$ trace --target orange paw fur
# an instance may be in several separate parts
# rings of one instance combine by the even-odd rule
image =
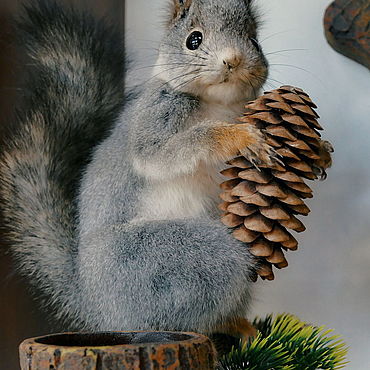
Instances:
[[[246,319],[242,318],[238,318],[224,324],[216,329],[215,332],[230,335],[234,337],[241,338],[243,342],[247,342],[251,337],[257,337],[257,331],[255,327]]]
[[[315,168],[314,169],[316,174],[320,176],[321,176],[322,179],[325,179],[327,175],[326,173],[326,169],[330,168],[332,165],[332,157],[331,153],[333,153],[334,149],[330,142],[326,141],[322,140],[324,141],[320,141],[320,145],[319,152],[320,159],[316,160],[314,163]]]
[[[248,124],[227,124],[224,126],[218,126],[213,129],[214,151],[220,160],[227,160],[235,157],[239,155],[243,155],[251,162],[256,165],[263,163],[266,164],[274,164],[276,154],[273,148],[267,144],[263,135],[260,130],[256,129]]]

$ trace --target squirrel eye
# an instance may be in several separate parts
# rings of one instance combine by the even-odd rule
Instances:
[[[261,50],[260,44],[258,42],[255,38],[250,38],[251,41],[253,45],[256,49],[259,53]]]
[[[188,37],[186,43],[187,48],[190,50],[195,50],[199,48],[202,43],[203,39],[203,34],[199,31],[193,31]]]

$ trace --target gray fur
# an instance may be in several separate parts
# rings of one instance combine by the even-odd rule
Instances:
[[[148,330],[180,330],[210,333],[218,325],[237,316],[245,315],[250,303],[248,272],[251,268],[250,256],[245,246],[235,240],[219,222],[208,220],[192,220],[157,221],[134,223],[119,223],[101,228],[82,238],[80,252],[80,270],[83,296],[87,299],[86,306],[90,308],[85,319],[94,329],[105,330]]]
[[[121,39],[115,31],[103,22],[98,22],[87,14],[80,14],[70,9],[63,9],[51,0],[39,0],[26,7],[21,18],[16,23],[20,43],[30,57],[28,79],[25,83],[26,98],[18,114],[17,131],[7,138],[8,145],[4,150],[0,161],[2,209],[12,246],[11,250],[18,263],[18,268],[33,284],[35,288],[49,297],[49,304],[57,308],[57,315],[79,320],[80,298],[76,273],[77,267],[77,217],[76,197],[82,170],[89,161],[92,148],[106,137],[124,102],[123,90],[124,62]]]
[[[103,82],[105,93],[100,104],[95,100],[90,83],[106,71],[98,68],[81,74],[81,66],[87,66],[89,57],[87,49],[79,54],[73,43],[57,40],[53,48],[60,48],[57,63],[50,63],[54,49],[44,49],[43,55],[33,52],[33,56],[41,64],[46,57],[45,71],[49,74],[63,74],[72,88],[61,92],[55,84],[48,85],[47,101],[63,101],[70,99],[75,87],[78,91],[78,105],[46,106],[46,111],[38,112],[36,107],[23,119],[24,130],[13,140],[11,149],[2,160],[2,170],[5,174],[2,193],[6,200],[6,215],[9,225],[13,224],[14,252],[27,273],[32,274],[64,309],[61,314],[67,314],[78,322],[81,327],[97,330],[136,330],[140,329],[185,330],[211,333],[222,324],[246,314],[250,303],[251,275],[255,273],[256,264],[245,245],[235,240],[221,223],[216,208],[218,189],[217,170],[223,163],[215,149],[214,134],[216,129],[229,127],[228,121],[240,114],[246,101],[256,95],[267,74],[267,67],[263,54],[253,47],[249,37],[256,37],[256,23],[250,1],[195,0],[170,26],[160,48],[158,67],[136,98],[122,110],[109,136],[96,147],[91,142],[81,154],[82,164],[74,168],[73,160],[80,147],[73,139],[83,124],[92,135],[101,122],[95,116],[107,115],[108,126],[113,116],[106,113],[110,106],[119,106],[121,100]],[[245,73],[257,69],[262,73],[257,78],[250,74],[251,82],[235,81],[235,101],[222,101],[230,95],[220,96],[220,91],[208,93],[209,84],[201,79],[215,79],[220,57],[211,58],[211,54],[222,54],[228,45],[242,52]],[[191,53],[184,48],[185,39],[195,26],[204,31],[204,49]],[[74,186],[64,185],[66,176],[58,173],[72,175]],[[246,148],[251,157],[258,156],[260,148]],[[66,44],[70,45],[67,50],[77,52],[78,58],[66,54]],[[78,120],[73,113],[76,108],[84,110]],[[59,143],[60,130],[69,134]],[[248,130],[259,139],[260,135],[251,128],[242,128]],[[221,111],[220,119],[215,119],[211,113]],[[202,71],[195,64],[205,61]],[[92,159],[88,161],[90,149],[94,148]],[[188,81],[186,77],[192,74],[197,78]],[[80,186],[77,177],[82,173]],[[51,42],[51,31],[46,39]],[[43,47],[44,39],[37,45]],[[68,116],[59,116],[59,111]]]

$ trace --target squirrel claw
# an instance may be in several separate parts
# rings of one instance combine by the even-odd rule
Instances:
[[[314,166],[313,167],[313,172],[319,179],[323,181],[327,179],[327,173],[325,169],[320,167]]]
[[[260,165],[264,165],[273,166],[276,162],[284,166],[284,164],[279,157],[279,155],[273,147],[266,143],[264,135],[260,135],[254,144],[249,146],[239,152],[249,160],[258,170]]]
[[[330,153],[334,153],[334,151],[335,151],[333,146],[329,141],[324,140],[321,144],[322,148],[323,149],[328,152]]]
[[[326,170],[331,167],[332,163],[332,159],[331,155],[334,151],[334,149],[332,145],[329,141],[324,141],[324,140],[320,142],[320,146],[319,153],[320,159],[316,160],[314,164],[313,169],[314,173],[321,179],[319,180],[324,180],[328,177],[327,176]]]

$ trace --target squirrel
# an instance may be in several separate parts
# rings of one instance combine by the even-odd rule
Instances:
[[[165,33],[159,48],[158,59],[150,78],[132,93],[123,93],[125,63],[123,50],[117,34],[103,22],[50,1],[39,0],[28,7],[18,26],[34,66],[28,84],[30,92],[25,110],[19,114],[19,130],[11,136],[0,161],[1,195],[13,253],[23,273],[49,297],[48,304],[54,306],[58,315],[86,330],[164,330],[193,331],[206,334],[223,333],[245,338],[254,331],[246,319],[252,298],[252,278],[258,266],[245,244],[235,239],[221,222],[217,208],[220,179],[217,174],[226,161],[242,153],[255,165],[277,161],[274,150],[267,144],[261,131],[247,124],[237,123],[236,118],[242,115],[245,103],[256,98],[268,75],[268,63],[258,42],[258,15],[252,0],[171,0]]]

